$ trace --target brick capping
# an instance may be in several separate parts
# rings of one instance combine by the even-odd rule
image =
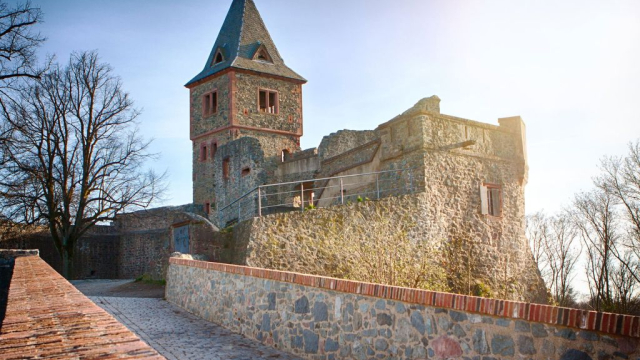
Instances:
[[[28,358],[67,359],[165,359],[124,326],[82,294],[37,255],[16,257],[7,300],[6,315],[0,326],[0,359],[24,359]]]
[[[546,305],[486,298],[448,293],[353,281],[320,276],[226,264],[174,258],[170,258],[170,264],[192,267],[296,284],[341,292],[368,296],[423,305],[507,318],[564,326],[578,329],[596,331],[603,333],[640,338],[640,317],[627,315],[606,313]]]

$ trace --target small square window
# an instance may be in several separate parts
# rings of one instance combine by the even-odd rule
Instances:
[[[245,167],[247,168],[243,168],[241,174],[242,177],[248,176],[250,174],[251,170],[249,167]]]
[[[215,91],[204,94],[202,98],[202,102],[203,116],[209,116],[215,114],[217,111],[218,102],[217,91]]]
[[[278,93],[274,91],[264,90],[259,90],[259,111],[263,113],[278,114],[279,109],[278,108]]]

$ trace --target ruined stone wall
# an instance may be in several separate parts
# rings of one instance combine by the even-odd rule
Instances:
[[[634,359],[640,356],[640,318],[508,301],[504,301],[333,279],[325,277],[171,258],[167,281],[166,296],[167,300],[206,320],[216,323],[235,332],[306,359],[367,359],[371,358],[416,359],[434,358],[493,359]]]
[[[378,135],[375,130],[365,130],[361,131],[353,130],[339,130],[341,131],[324,136],[318,148],[318,155],[323,160],[331,158],[365,144],[374,140],[378,137]]]
[[[508,228],[499,223],[495,224],[488,220],[478,219],[466,222],[455,214],[456,205],[447,197],[443,199],[431,193],[419,193],[411,195],[384,198],[378,201],[355,202],[344,206],[339,205],[310,211],[275,214],[249,220],[242,224],[246,228],[243,234],[244,239],[235,238],[240,243],[246,244],[246,248],[236,249],[245,256],[234,263],[256,267],[273,268],[274,260],[283,257],[277,250],[282,249],[294,254],[296,258],[274,269],[324,275],[322,252],[312,247],[318,241],[305,241],[305,239],[322,239],[327,233],[327,224],[357,224],[359,217],[376,221],[375,213],[383,213],[390,224],[402,223],[407,229],[407,237],[413,241],[423,241],[431,243],[444,242],[452,252],[450,261],[444,271],[449,272],[453,291],[472,294],[479,287],[491,292],[485,294],[501,298],[546,303],[546,289],[528,248],[515,229]],[[369,231],[369,227],[363,225],[357,229],[359,241],[365,243],[369,241],[386,242],[389,235]],[[388,247],[393,248],[394,244],[389,242]],[[433,263],[436,259],[424,259]],[[501,236],[496,240],[491,240],[497,235]]]

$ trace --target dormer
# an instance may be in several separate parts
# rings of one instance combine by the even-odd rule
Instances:
[[[221,48],[217,48],[211,64],[212,67],[217,65],[225,61],[225,58],[223,50]]]
[[[252,60],[256,61],[269,63],[273,64],[273,60],[267,49],[264,44],[260,44],[258,48],[255,52],[253,56]]]

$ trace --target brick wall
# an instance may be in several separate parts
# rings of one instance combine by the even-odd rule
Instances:
[[[205,319],[219,324],[235,332],[308,359],[377,358],[414,359],[418,358],[549,359],[637,359],[640,355],[640,317],[635,317],[443,293],[334,279],[318,276],[172,258],[170,262],[166,294],[167,300]]]
[[[155,359],[160,360],[164,358],[111,316],[88,299],[39,257],[33,256],[19,256],[15,261],[7,301],[5,318],[0,320],[0,358],[6,359],[79,358]]]

